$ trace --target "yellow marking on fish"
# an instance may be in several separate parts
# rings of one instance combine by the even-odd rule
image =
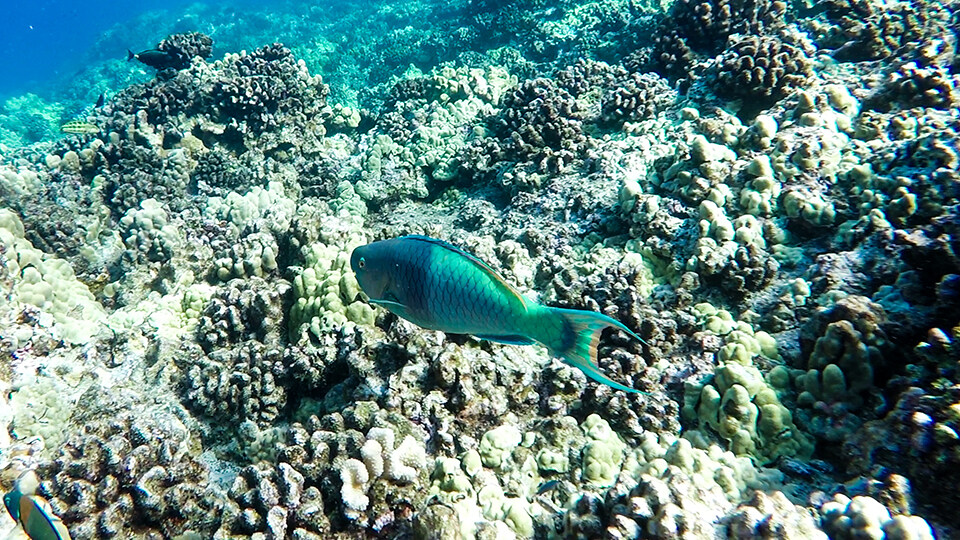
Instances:
[[[88,122],[78,120],[74,120],[63,124],[60,128],[61,132],[73,134],[94,134],[100,132],[100,128],[96,125]]]

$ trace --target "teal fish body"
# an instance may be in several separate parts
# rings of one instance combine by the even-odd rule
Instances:
[[[423,236],[406,236],[372,243],[355,249],[351,257],[351,266],[362,289],[372,302],[424,328],[459,334],[471,334],[483,339],[504,343],[522,345],[538,343],[597,381],[628,392],[638,391],[615,382],[601,373],[597,365],[597,346],[602,329],[615,326],[641,341],[638,336],[614,319],[595,312],[547,307],[525,298],[490,267],[474,256],[443,241]]]
[[[3,495],[3,500],[5,507],[9,514],[15,521],[19,521],[19,510],[20,500],[23,494],[20,492],[18,487],[14,487],[13,490]]]
[[[505,283],[483,263],[448,244],[425,237],[408,236],[379,242],[357,248],[353,253],[351,263],[361,287],[371,300],[421,327],[453,333],[483,335],[497,335],[509,333],[516,327],[518,317],[524,313],[526,300],[511,291]]]
[[[70,540],[71,536],[68,529],[59,517],[55,515],[49,503],[41,497],[36,495],[23,495],[19,500],[19,521],[23,530],[31,540]]]

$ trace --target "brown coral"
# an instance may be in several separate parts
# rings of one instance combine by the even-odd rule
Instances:
[[[789,44],[774,36],[748,36],[736,39],[723,54],[720,60],[717,80],[718,84],[718,93],[725,96],[767,102],[781,98],[792,89],[801,87],[813,76],[812,61],[802,48]]]

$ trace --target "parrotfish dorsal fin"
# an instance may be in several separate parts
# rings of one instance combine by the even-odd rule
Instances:
[[[525,298],[509,283],[497,272],[486,263],[475,256],[445,241],[421,235],[409,235],[402,238],[425,242],[447,249],[464,257],[470,261],[492,277],[504,287],[508,291],[526,308],[529,301]]]

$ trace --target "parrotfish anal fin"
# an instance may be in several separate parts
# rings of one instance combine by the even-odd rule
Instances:
[[[535,343],[535,341],[522,335],[476,335],[477,338],[489,341],[506,344],[515,345],[530,345]]]
[[[606,328],[611,327],[623,330],[639,340],[639,336],[629,330],[621,323],[603,314],[589,311],[574,310],[558,308],[548,308],[550,316],[560,317],[564,320],[563,328],[572,335],[564,336],[563,342],[568,345],[565,350],[553,350],[552,353],[560,357],[569,364],[578,368],[591,378],[601,383],[626,392],[639,393],[647,393],[623,385],[609,378],[599,371],[597,356],[597,349],[602,331]]]
[[[413,240],[426,242],[451,251],[466,258],[496,280],[508,291],[518,299],[523,306],[528,306],[528,301],[520,293],[497,272],[486,263],[475,256],[451,244],[441,240],[421,235],[409,235],[404,238]]]

